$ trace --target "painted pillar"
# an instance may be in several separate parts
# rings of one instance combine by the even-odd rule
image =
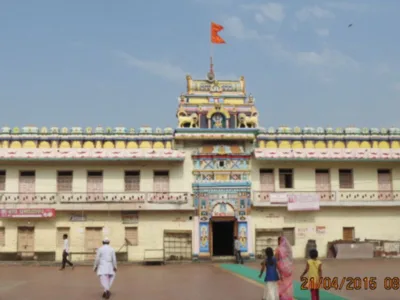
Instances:
[[[254,234],[255,232],[253,226],[252,218],[251,216],[247,216],[248,236],[248,253],[251,259],[255,257],[254,252]]]
[[[200,241],[199,228],[199,217],[197,216],[195,216],[193,222],[194,222],[194,226],[193,233],[194,231],[192,244],[193,250],[193,255],[194,259],[197,259],[199,255],[199,245]]]

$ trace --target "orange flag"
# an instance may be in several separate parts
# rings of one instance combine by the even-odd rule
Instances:
[[[211,43],[216,44],[224,44],[225,42],[225,40],[224,39],[220,37],[218,33],[224,29],[224,27],[223,26],[212,22],[211,25]]]

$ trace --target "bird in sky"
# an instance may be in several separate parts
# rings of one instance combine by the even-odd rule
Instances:
[[[352,23],[348,25],[348,28],[352,27],[354,25]]]

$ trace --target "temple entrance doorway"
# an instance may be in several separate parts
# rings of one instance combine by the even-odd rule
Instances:
[[[236,228],[236,222],[235,218],[220,218],[216,219],[214,217],[211,223],[212,235],[212,256],[234,256],[234,239]]]

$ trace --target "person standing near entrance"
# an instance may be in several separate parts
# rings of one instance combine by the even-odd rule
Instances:
[[[109,299],[111,294],[110,289],[114,281],[117,269],[117,263],[115,250],[110,246],[110,242],[108,238],[103,239],[103,245],[97,251],[96,257],[94,265],[94,270],[100,278],[100,282],[104,289],[103,298]]]
[[[234,251],[236,260],[236,264],[237,263],[241,262],[239,263],[243,264],[243,259],[241,255],[240,244],[240,242],[239,240],[235,235],[234,239]]]
[[[72,267],[73,270],[74,266],[68,258],[69,254],[69,243],[68,236],[69,235],[65,234],[63,236],[63,245],[62,262],[62,266],[60,270],[64,270],[67,264]]]

